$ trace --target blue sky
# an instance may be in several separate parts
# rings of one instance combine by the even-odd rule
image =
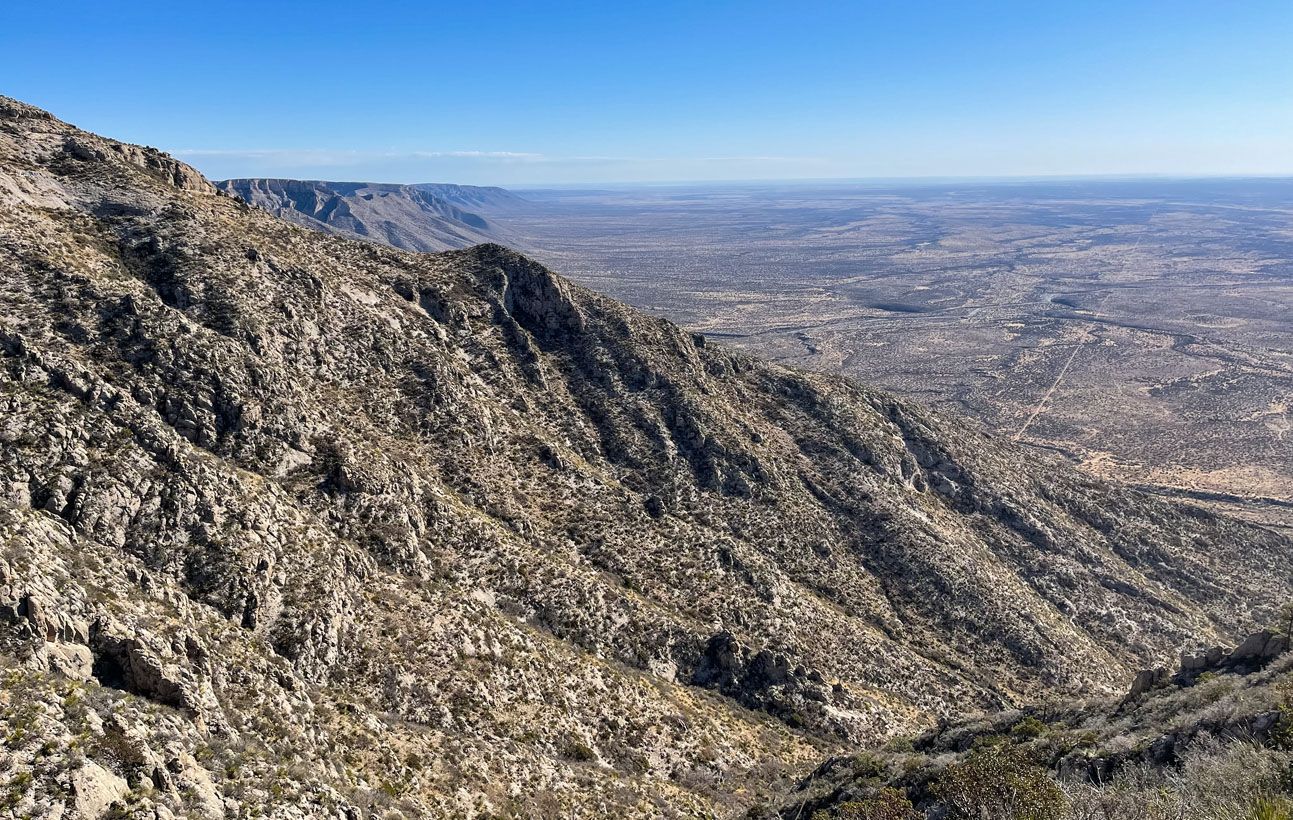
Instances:
[[[610,181],[1107,174],[1293,174],[1293,2],[1104,2],[820,3],[810,2],[370,3],[358,2],[11,2],[0,4],[0,92],[47,108],[80,127],[173,152],[214,178],[255,175],[381,181],[445,181],[513,185]]]

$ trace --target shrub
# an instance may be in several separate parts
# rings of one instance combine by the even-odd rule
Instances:
[[[1018,739],[1033,739],[1039,737],[1046,732],[1047,727],[1043,722],[1033,716],[1027,716],[1016,723],[1010,728],[1011,735]]]
[[[833,820],[915,820],[919,817],[910,801],[902,792],[892,788],[885,788],[873,797],[859,801],[852,801],[841,804],[834,809],[832,816]]]
[[[1293,751],[1293,684],[1283,683],[1277,687],[1279,695],[1277,707],[1279,715],[1277,723],[1271,730],[1271,744],[1277,749]]]
[[[1185,752],[1180,767],[1161,767],[1146,763],[1130,765],[1119,772],[1113,783],[1102,786],[1081,782],[1067,783],[1072,820],[1293,820],[1285,775],[1290,764],[1289,755],[1246,742],[1224,742],[1209,740]]]
[[[1277,798],[1260,798],[1252,808],[1251,820],[1293,820],[1293,803],[1286,798],[1279,797]]]
[[[566,756],[570,759],[576,761],[585,762],[594,761],[597,757],[596,753],[592,748],[582,741],[576,738],[571,740],[568,745],[566,751]]]
[[[885,760],[873,754],[864,752],[855,756],[852,761],[853,778],[861,780],[882,780],[887,779],[889,767]]]
[[[910,736],[896,736],[887,741],[883,747],[887,750],[897,752],[910,752],[914,750],[914,738]]]
[[[973,820],[1053,820],[1067,815],[1067,801],[1058,785],[1046,770],[1033,763],[1020,750],[1005,748],[984,748],[973,753],[962,763],[951,766],[941,774],[932,787],[933,793],[946,807],[951,817]]]

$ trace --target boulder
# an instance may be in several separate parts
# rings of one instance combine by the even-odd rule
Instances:
[[[1159,667],[1151,670],[1142,670],[1134,678],[1126,700],[1132,700],[1144,694],[1163,682],[1167,679],[1168,675],[1166,668]]]
[[[1272,731],[1278,726],[1284,713],[1280,710],[1276,709],[1258,714],[1253,719],[1252,725],[1250,729],[1253,737],[1262,740],[1267,739]]]
[[[1262,660],[1265,648],[1274,636],[1269,630],[1262,630],[1253,633],[1246,637],[1227,657],[1225,663],[1229,666],[1234,666],[1246,662]]]
[[[721,632],[711,637],[693,675],[693,681],[695,685],[723,688],[731,686],[736,682],[745,665],[745,650],[730,632]]]
[[[1275,634],[1270,637],[1262,651],[1261,656],[1263,660],[1271,660],[1283,654],[1289,647],[1289,636],[1285,634]]]
[[[29,593],[21,598],[18,608],[18,615],[28,621],[35,635],[44,639],[52,638],[53,633],[48,620],[45,607],[41,600]]]
[[[1180,662],[1180,674],[1191,674],[1205,670],[1208,666],[1208,654],[1206,651],[1193,654],[1182,654]]]
[[[222,820],[226,815],[223,800],[210,775],[192,756],[183,751],[167,762],[167,769],[175,775],[175,782],[178,789],[186,795],[195,812],[196,816],[210,820]]]
[[[1165,765],[1172,762],[1175,758],[1176,738],[1170,734],[1163,734],[1149,746],[1148,755],[1153,762],[1159,765]]]
[[[80,681],[88,680],[92,675],[94,656],[87,645],[55,643],[49,646],[49,669],[55,674],[71,680]]]
[[[72,797],[71,806],[76,817],[88,820],[96,820],[107,815],[113,804],[126,796],[130,791],[127,781],[93,761],[86,760],[71,776]]]

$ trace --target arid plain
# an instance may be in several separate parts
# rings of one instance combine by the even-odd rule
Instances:
[[[1000,434],[1075,462],[1088,471],[1171,495],[1185,495],[1265,524],[1293,526],[1293,181],[1268,179],[1185,181],[1163,179],[1020,183],[784,184],[523,191],[531,204],[500,217],[514,243],[584,284],[729,343],[795,366],[842,372],[944,409],[973,417]]]

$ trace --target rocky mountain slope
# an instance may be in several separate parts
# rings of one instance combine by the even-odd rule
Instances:
[[[1289,593],[1288,543],[1267,531],[1077,476],[963,424],[845,380],[769,366],[586,290],[495,244],[441,254],[413,254],[304,229],[231,197],[165,154],[98,137],[0,97],[0,648],[3,808],[20,816],[123,816],[290,817],[722,817],[767,802],[827,754],[927,726],[940,717],[1059,693],[1119,691],[1132,673],[1192,641],[1231,637]]]
[[[506,235],[495,223],[475,211],[483,208],[504,209],[522,204],[523,200],[504,189],[446,184],[406,185],[270,179],[234,179],[218,183],[218,188],[285,219],[323,231],[365,238],[412,251],[436,251],[460,248],[484,242],[505,240]]]

